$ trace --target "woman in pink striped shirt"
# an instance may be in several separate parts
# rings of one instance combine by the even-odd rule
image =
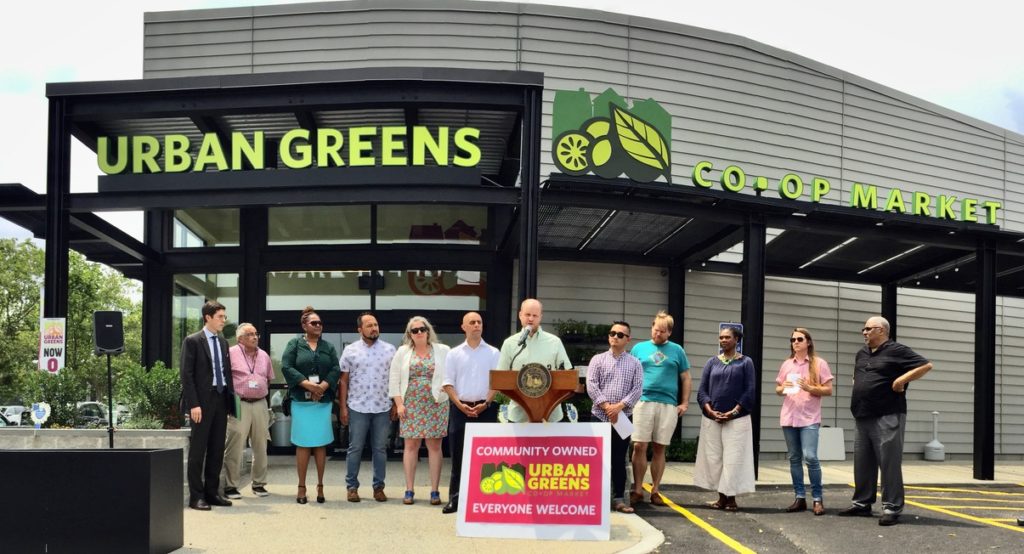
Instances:
[[[806,463],[812,488],[813,512],[815,516],[825,514],[822,493],[822,474],[817,452],[819,431],[821,420],[821,396],[831,396],[833,376],[827,361],[815,355],[813,339],[807,329],[795,328],[790,337],[791,356],[782,363],[776,381],[776,393],[785,397],[781,408],[780,421],[786,441],[796,499],[785,511],[790,512],[806,511],[807,507],[802,462]]]

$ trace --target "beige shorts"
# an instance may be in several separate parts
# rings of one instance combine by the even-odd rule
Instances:
[[[635,442],[653,442],[664,445],[669,445],[678,421],[677,406],[658,402],[639,401],[633,409],[633,421],[634,429],[631,439]]]

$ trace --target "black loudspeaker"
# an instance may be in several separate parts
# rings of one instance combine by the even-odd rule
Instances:
[[[95,355],[110,354],[119,354],[124,352],[124,339],[122,311],[95,311],[93,319],[93,327],[95,350]]]

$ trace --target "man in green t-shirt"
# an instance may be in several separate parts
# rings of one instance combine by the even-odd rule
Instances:
[[[690,366],[684,349],[678,344],[667,340],[673,331],[674,319],[666,311],[659,311],[652,324],[651,340],[637,344],[631,351],[632,355],[639,359],[643,367],[642,395],[633,412],[634,426],[632,437],[634,447],[632,459],[634,489],[630,494],[630,504],[636,504],[644,500],[642,485],[647,468],[647,445],[651,442],[653,451],[651,465],[652,486],[651,503],[660,506],[666,505],[660,494],[660,483],[665,470],[666,460],[665,453],[680,417],[686,412],[691,391],[691,377],[688,370]],[[682,383],[682,395],[679,387]]]

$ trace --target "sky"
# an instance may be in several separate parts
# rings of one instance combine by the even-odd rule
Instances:
[[[786,50],[993,124],[1024,134],[1024,50],[1019,43],[1019,25],[1006,0],[977,0],[957,3],[914,0],[863,0],[856,2],[766,0],[547,0],[539,3],[589,8],[672,21],[734,34]],[[49,82],[137,79],[142,77],[143,45],[143,16],[145,12],[289,3],[296,2],[248,0],[109,0],[98,2],[75,0],[36,0],[19,4],[16,16],[7,14],[0,22],[0,115],[0,183],[20,183],[37,192],[45,191],[47,104],[44,85]],[[95,155],[73,140],[72,159],[72,192],[96,191]],[[142,218],[137,214],[112,214],[112,220],[129,233],[141,238]],[[0,237],[28,238],[30,233],[0,218]]]

